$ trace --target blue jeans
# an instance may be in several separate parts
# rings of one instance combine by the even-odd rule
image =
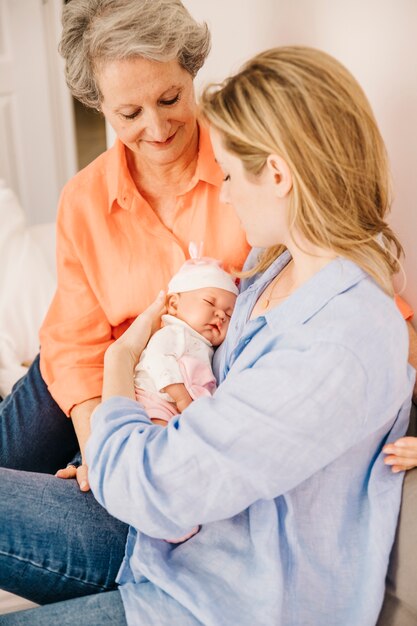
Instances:
[[[0,587],[40,604],[47,604],[80,598],[72,603],[65,603],[49,610],[76,615],[73,623],[92,625],[125,622],[98,621],[90,620],[80,621],[81,612],[89,610],[96,611],[114,598],[120,596],[119,592],[108,594],[110,599],[88,599],[81,597],[117,589],[115,579],[123,558],[128,526],[110,515],[96,501],[91,492],[82,493],[74,480],[63,480],[50,475],[0,468]],[[67,624],[64,620],[58,619],[43,621],[4,621],[13,617],[0,616],[0,624]],[[25,614],[48,615],[46,607],[32,609]]]
[[[71,461],[78,449],[78,443],[71,420],[67,418],[50,394],[40,372],[38,355],[26,375],[16,383],[11,394],[0,403],[0,467],[38,472],[54,473],[59,469],[64,467]]]

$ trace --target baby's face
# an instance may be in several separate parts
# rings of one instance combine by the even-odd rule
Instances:
[[[221,344],[225,337],[231,316],[236,300],[236,296],[230,292],[223,289],[207,287],[177,294],[172,294],[168,299],[168,313],[177,317],[187,323],[195,330],[206,338],[213,346],[217,346]]]

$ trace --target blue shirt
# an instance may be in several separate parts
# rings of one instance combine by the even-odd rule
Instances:
[[[374,626],[382,603],[386,571],[400,504],[402,474],[393,474],[383,462],[382,446],[406,432],[414,372],[407,364],[408,338],[406,327],[393,301],[355,263],[339,258],[330,263],[279,306],[252,321],[248,319],[259,294],[289,260],[286,252],[239,296],[226,340],[216,354],[215,366],[220,385],[213,397],[196,400],[164,429],[151,423],[140,404],[125,398],[111,398],[96,409],[92,421],[93,431],[87,449],[90,483],[95,497],[111,514],[131,525],[118,580],[129,624],[213,626]],[[186,535],[195,525],[201,525],[200,532],[184,544],[172,545],[162,539]]]

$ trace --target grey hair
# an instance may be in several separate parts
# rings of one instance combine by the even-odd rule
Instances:
[[[68,86],[73,96],[88,107],[100,109],[102,97],[96,78],[97,68],[104,62],[139,57],[162,62],[177,59],[180,65],[194,77],[202,66],[210,50],[210,34],[206,23],[198,24],[191,16],[180,0],[70,0],[64,7],[62,17],[63,31],[58,50],[65,60],[65,73]]]

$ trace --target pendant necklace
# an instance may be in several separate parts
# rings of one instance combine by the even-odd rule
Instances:
[[[275,279],[269,292],[269,294],[262,299],[262,303],[261,305],[263,309],[267,309],[272,301],[284,299],[293,293],[294,287],[289,292],[282,295],[277,296],[273,296],[274,291],[276,287],[279,282],[279,280],[283,275],[291,263],[292,263],[293,259],[292,258],[289,262],[281,272]],[[271,287],[271,283],[268,287],[269,288]]]

